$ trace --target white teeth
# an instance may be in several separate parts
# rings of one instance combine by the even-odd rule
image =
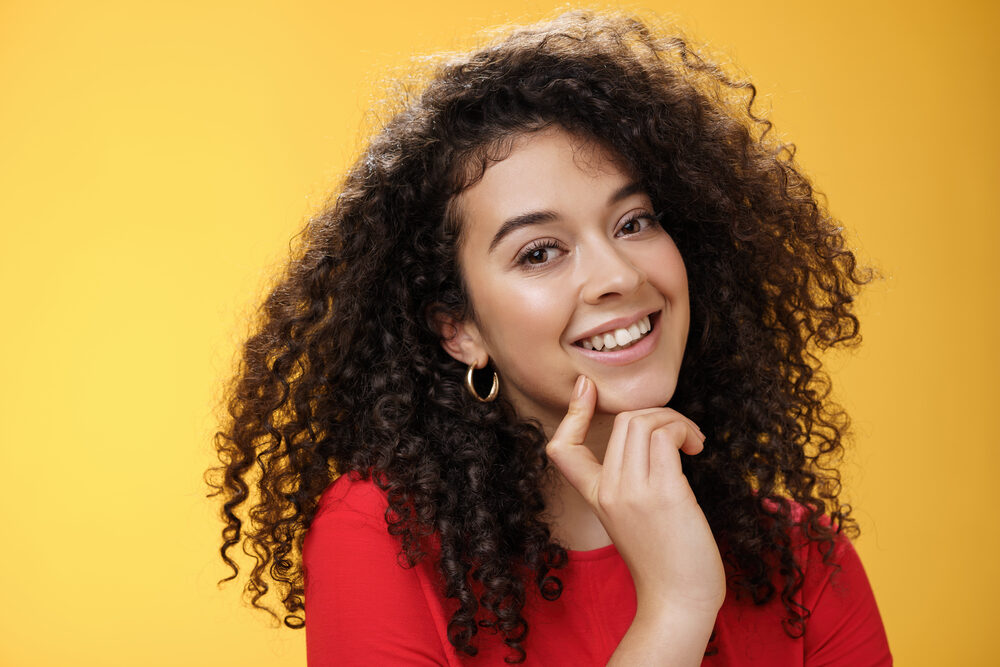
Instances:
[[[612,332],[594,335],[580,343],[585,349],[602,350],[610,350],[625,346],[636,341],[651,330],[649,316],[645,316],[628,327],[616,329]]]

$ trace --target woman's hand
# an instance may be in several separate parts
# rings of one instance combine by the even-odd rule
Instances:
[[[702,451],[704,437],[693,422],[669,407],[622,412],[616,417],[602,466],[583,444],[597,403],[596,386],[583,375],[578,379],[568,411],[545,450],[548,456],[577,491],[588,501],[628,566],[636,587],[638,608],[637,618],[654,625],[666,618],[701,628],[707,623],[706,641],[725,596],[725,575],[719,550],[707,521],[681,469],[680,450],[691,456]]]

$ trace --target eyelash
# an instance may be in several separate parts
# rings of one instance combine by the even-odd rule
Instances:
[[[518,257],[517,264],[531,270],[538,268],[543,265],[531,265],[528,260],[533,252],[540,249],[555,249],[559,248],[559,244],[555,240],[549,239],[535,241],[530,244],[522,252]]]
[[[552,239],[545,239],[533,242],[522,251],[517,259],[517,264],[529,270],[541,268],[548,262],[536,265],[532,265],[528,261],[532,253],[540,249],[559,249],[559,243]],[[621,223],[619,229],[634,222],[645,219],[655,226],[660,224],[665,212],[655,213],[650,213],[646,211],[639,211],[629,217]],[[642,232],[635,232],[633,234]]]

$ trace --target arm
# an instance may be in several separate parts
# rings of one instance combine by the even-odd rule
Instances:
[[[675,667],[698,666],[702,664],[706,647],[714,625],[715,617],[708,615],[698,617],[678,610],[674,612],[664,610],[646,615],[639,612],[608,662],[608,667],[622,667],[636,665],[660,665],[664,667]]]
[[[810,562],[803,589],[805,606],[812,610],[805,634],[805,662],[806,666],[821,665],[863,667],[892,665],[892,659],[885,631],[871,586],[858,555],[850,541],[841,534],[837,539],[833,560],[842,567],[839,571],[822,563],[815,543],[810,545]]]
[[[307,661],[310,667],[402,664],[427,666],[449,664],[416,571],[397,564],[398,542],[387,533],[384,520],[377,514],[338,507],[319,513],[310,528],[304,548]]]

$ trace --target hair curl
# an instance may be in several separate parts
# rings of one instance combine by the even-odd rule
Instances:
[[[840,503],[839,461],[850,420],[829,397],[831,387],[815,351],[860,343],[859,321],[852,311],[853,294],[875,274],[860,270],[837,225],[794,160],[795,147],[768,136],[772,124],[752,111],[756,88],[730,75],[679,36],[658,37],[638,18],[578,10],[514,32],[466,56],[440,62],[418,93],[409,93],[347,174],[338,195],[304,229],[302,242],[263,304],[224,398],[229,416],[214,441],[222,465],[209,470],[209,483],[223,502],[222,560],[238,575],[230,549],[239,543],[255,559],[245,587],[253,606],[274,612],[265,597],[275,584],[288,627],[303,627],[302,542],[323,491],[337,475],[352,471],[372,477],[387,492],[389,528],[412,565],[422,558],[421,537],[437,536],[446,596],[458,603],[448,627],[451,644],[472,656],[478,626],[494,627],[520,662],[527,625],[522,613],[529,580],[550,600],[562,592],[555,572],[568,561],[544,520],[545,438],[537,424],[520,420],[507,402],[479,403],[462,388],[463,367],[443,351],[428,311],[442,307],[460,318],[471,313],[455,256],[462,222],[450,202],[510,149],[510,137],[554,125],[607,146],[636,172],[656,206],[669,211],[664,223],[688,269],[692,315],[689,340],[672,406],[698,423],[709,438],[700,456],[682,459],[685,473],[723,550],[730,586],[761,604],[779,595],[787,611],[786,633],[800,636],[810,612],[792,599],[804,580],[790,536],[795,525],[828,556],[837,532],[858,533],[849,505]]]

